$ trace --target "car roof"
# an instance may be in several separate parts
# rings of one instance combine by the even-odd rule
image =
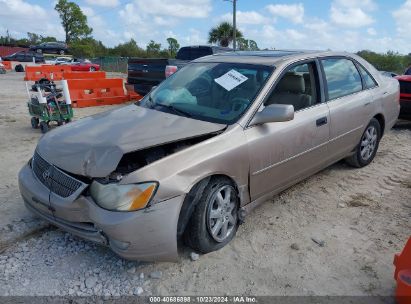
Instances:
[[[259,64],[261,65],[274,66],[281,62],[294,59],[297,60],[307,58],[319,57],[324,56],[347,56],[351,57],[351,54],[343,52],[324,51],[312,50],[265,50],[261,51],[240,51],[221,53],[216,54],[204,57],[194,60],[194,62],[218,62],[241,63]]]

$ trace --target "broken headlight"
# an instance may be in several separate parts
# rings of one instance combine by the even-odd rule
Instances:
[[[102,208],[115,211],[135,211],[146,207],[157,190],[158,183],[154,182],[150,182],[137,184],[120,185],[116,183],[103,184],[96,181],[93,181],[90,187],[90,193],[95,202]]]

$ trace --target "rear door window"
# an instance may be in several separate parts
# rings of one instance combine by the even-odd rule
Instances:
[[[370,89],[376,87],[377,85],[376,81],[374,79],[369,72],[365,70],[365,68],[360,65],[358,65],[359,70],[361,74],[364,84],[364,89]]]
[[[362,82],[361,77],[354,63],[350,60],[346,58],[330,58],[321,60],[323,67],[327,84],[328,100],[330,100],[349,95],[358,92],[362,90]]]

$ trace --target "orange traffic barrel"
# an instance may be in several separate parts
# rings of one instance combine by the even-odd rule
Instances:
[[[394,260],[395,270],[394,277],[397,282],[396,295],[396,299],[398,304],[411,304],[411,236],[406,244],[401,253],[394,256]]]
[[[396,299],[398,304],[411,304],[411,269],[405,269],[398,272],[397,283],[396,295]]]

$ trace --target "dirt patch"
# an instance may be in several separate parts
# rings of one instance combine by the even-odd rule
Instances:
[[[406,188],[411,189],[411,180],[404,180],[406,181],[401,181],[401,185]]]
[[[370,197],[364,194],[357,194],[352,196],[351,195],[351,200],[350,200],[345,204],[349,207],[368,207],[373,204],[377,203],[371,199],[370,198]]]

